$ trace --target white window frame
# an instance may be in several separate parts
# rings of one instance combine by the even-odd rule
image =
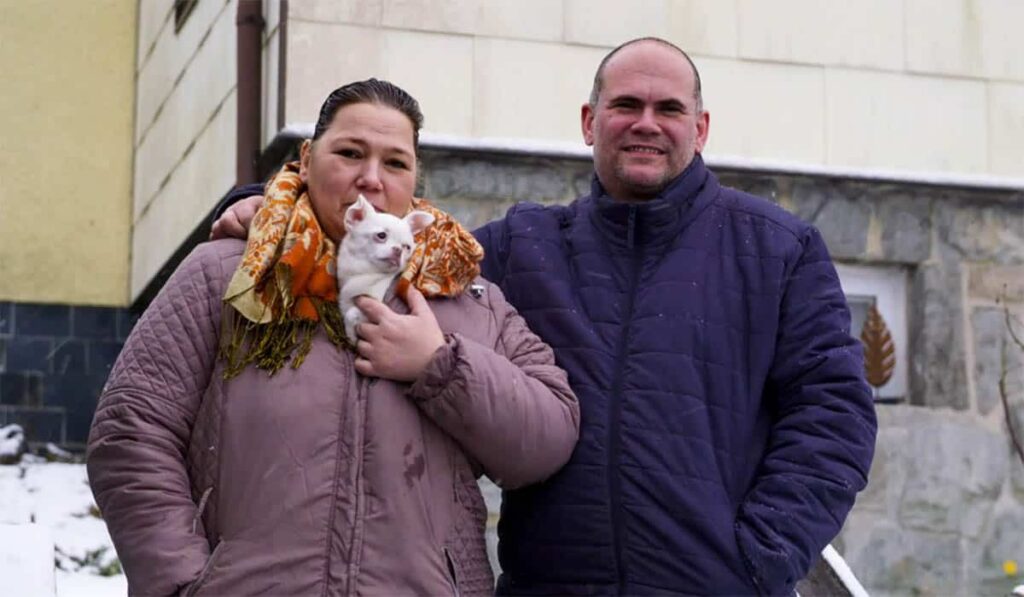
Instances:
[[[844,294],[850,296],[872,297],[891,335],[894,345],[896,362],[892,377],[887,383],[877,390],[877,398],[909,400],[909,386],[908,373],[909,369],[908,354],[907,299],[908,273],[906,268],[898,266],[890,266],[856,265],[835,263]],[[852,329],[851,334],[859,339],[861,329]]]

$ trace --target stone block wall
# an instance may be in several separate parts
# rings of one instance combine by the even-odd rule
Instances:
[[[880,431],[869,483],[835,544],[871,594],[973,595],[1006,593],[1024,577],[1008,578],[1001,569],[1007,559],[1024,566],[1024,465],[1012,446],[1007,419],[1024,443],[1024,351],[1014,343],[1007,329],[1008,317],[1020,338],[1024,338],[1024,190],[985,189],[714,168],[722,182],[774,201],[818,227],[838,263],[899,268],[907,274],[909,392],[901,404],[878,404]],[[475,153],[428,147],[423,156],[421,193],[474,227],[501,215],[515,202],[565,203],[590,189],[591,165],[587,159]],[[488,487],[490,502],[498,503],[495,491]],[[1004,408],[1000,380],[1010,413]]]
[[[1003,561],[1012,560],[1021,563],[1024,552],[1024,465],[1009,448],[1006,430],[975,416],[947,409],[932,409],[903,405],[881,405],[878,409],[880,428],[870,481],[835,544],[872,595],[896,595],[912,593],[927,595],[1005,595],[1022,580],[1007,577],[1002,570]],[[1016,402],[1017,425],[1024,421],[1021,401]]]
[[[0,424],[15,423],[22,425],[30,442],[55,442],[74,448],[84,445],[98,398],[111,368],[134,322],[134,316],[125,309],[100,307],[0,302]]]
[[[993,411],[994,391],[1000,373],[999,358],[1006,348],[1011,389],[1021,399],[1021,354],[1012,350],[1006,326],[1006,310],[1024,330],[1024,191],[953,188],[930,185],[724,171],[722,182],[774,200],[820,229],[836,262],[905,268],[908,276],[910,352],[910,404],[948,408],[989,416]]]

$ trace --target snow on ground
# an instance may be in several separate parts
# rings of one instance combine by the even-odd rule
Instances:
[[[47,528],[55,546],[55,570],[57,597],[107,597],[127,594],[127,584],[120,568],[104,522],[99,518],[87,481],[85,465],[48,462],[39,457],[25,456],[20,464],[0,466],[0,525],[34,523]],[[17,546],[3,545],[6,534],[0,533],[0,552],[13,549],[17,552]],[[0,594],[12,588],[8,579],[3,579]]]

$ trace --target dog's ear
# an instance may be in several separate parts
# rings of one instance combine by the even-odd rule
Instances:
[[[368,215],[375,213],[371,204],[366,200],[364,196],[360,194],[356,202],[351,205],[346,211],[344,222],[346,231],[350,230],[359,223],[365,220]]]
[[[403,219],[410,227],[411,230],[414,235],[419,233],[433,223],[435,219],[433,215],[424,211],[413,211],[406,215]]]

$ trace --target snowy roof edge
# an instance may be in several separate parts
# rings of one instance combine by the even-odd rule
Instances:
[[[711,167],[801,175],[833,177],[853,179],[999,190],[1024,191],[1024,178],[993,175],[850,167],[714,154],[704,154],[705,162]],[[435,149],[467,150],[558,158],[570,158],[589,159],[592,155],[590,147],[579,143],[512,138],[483,137],[479,138],[437,133],[423,132],[420,136],[420,146]],[[287,125],[278,132],[277,137],[307,138],[312,136],[314,128],[313,123],[295,123]]]

